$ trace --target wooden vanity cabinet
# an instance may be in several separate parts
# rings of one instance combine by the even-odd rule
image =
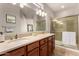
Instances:
[[[28,51],[28,56],[39,56],[39,48],[37,48],[33,50],[29,52]]]
[[[49,39],[45,38],[44,39],[39,41],[40,48],[39,46],[40,52],[39,51],[40,55],[41,56],[47,56],[47,40]]]
[[[50,36],[48,40],[48,54],[49,56],[54,55],[55,43],[55,36],[53,35],[54,36]]]
[[[29,44],[19,48],[13,50],[1,55],[2,56],[50,56],[54,54],[55,44],[55,36],[53,35],[48,37],[47,37],[35,42]]]
[[[46,42],[47,44],[47,40],[49,39],[45,38],[39,41],[40,43],[39,42],[40,46],[41,46],[45,44]]]
[[[39,41],[35,42],[31,44],[27,45],[27,52],[28,54],[26,55],[31,56],[39,56]]]
[[[47,44],[46,44],[42,46],[40,48],[40,56],[47,56]]]
[[[52,36],[48,38],[48,54],[50,57],[53,53],[53,45],[52,40],[53,40]]]
[[[5,56],[25,56],[26,54],[25,49],[27,48],[25,46],[20,48],[19,48],[6,53]]]
[[[53,45],[53,49],[55,49],[55,35],[51,36],[53,37],[52,41]]]

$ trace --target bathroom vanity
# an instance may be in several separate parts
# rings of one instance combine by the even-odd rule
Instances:
[[[30,36],[17,39],[13,41],[1,43],[0,46],[0,55],[3,56],[49,56],[54,55],[55,41],[55,35],[53,34],[47,33],[49,34],[41,34],[34,36]]]

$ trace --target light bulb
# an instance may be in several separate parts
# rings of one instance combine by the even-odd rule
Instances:
[[[42,14],[42,11],[40,9],[39,11],[39,16],[43,15]]]
[[[44,11],[43,13],[42,11],[42,17],[46,16],[45,15]]]
[[[45,16],[47,16],[47,13],[44,13]]]

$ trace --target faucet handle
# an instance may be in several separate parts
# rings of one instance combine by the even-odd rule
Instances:
[[[18,37],[16,33],[15,38],[16,40]]]

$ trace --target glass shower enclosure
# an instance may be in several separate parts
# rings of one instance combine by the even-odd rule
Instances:
[[[78,16],[76,15],[72,16],[69,16],[61,18],[57,18],[52,20],[52,24],[54,29],[55,35],[55,40],[61,42],[61,44],[63,40],[62,39],[62,33],[65,32],[75,32],[76,34],[76,39],[75,37],[76,41],[76,46],[78,46],[79,46],[78,44],[79,44],[78,40],[79,42],[78,35]],[[53,31],[53,30],[52,29],[52,31]]]

